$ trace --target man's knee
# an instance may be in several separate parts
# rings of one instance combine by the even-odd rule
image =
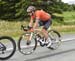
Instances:
[[[47,27],[43,27],[44,31],[45,30],[49,29]]]
[[[48,30],[44,28],[42,30],[43,34],[44,33]]]

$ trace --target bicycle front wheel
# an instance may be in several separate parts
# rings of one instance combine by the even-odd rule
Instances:
[[[52,43],[53,44],[49,47],[48,48],[53,50],[58,48],[60,46],[61,40],[61,36],[59,32],[58,34],[58,32],[54,30],[50,30],[48,33],[51,39]]]
[[[14,40],[10,37],[6,36],[1,36],[0,39],[0,60],[5,60],[10,58],[11,57],[12,57],[16,50],[16,44]]]
[[[35,50],[37,45],[37,41],[35,39],[34,35],[31,33],[23,33],[19,39],[18,44],[18,49],[22,54],[27,55],[31,54],[31,53],[35,51],[33,50]],[[28,45],[27,42],[30,41],[30,43]],[[31,40],[28,39],[31,38]]]

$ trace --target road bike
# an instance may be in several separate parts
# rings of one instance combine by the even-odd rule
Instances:
[[[21,28],[22,28],[24,32],[20,37],[18,41],[18,49],[22,54],[27,55],[33,53],[36,49],[36,47],[40,46],[43,47],[47,45],[43,44],[44,39],[45,41],[45,36],[44,38],[42,31],[39,31],[39,29],[34,29],[34,32],[32,32],[28,31],[28,28],[26,26],[22,25],[21,24]],[[60,33],[59,33],[55,30],[48,30],[48,34],[50,39],[52,42],[51,46],[46,48],[51,49],[53,50],[58,48],[61,42],[61,37]],[[28,41],[30,41],[30,44],[27,44]]]
[[[16,48],[16,43],[15,42],[11,37],[7,36],[0,36],[0,60],[6,60],[13,56],[14,52],[15,54]]]

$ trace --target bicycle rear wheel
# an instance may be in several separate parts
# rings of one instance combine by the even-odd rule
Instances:
[[[60,46],[61,42],[61,36],[58,32],[54,30],[50,30],[48,33],[51,39],[52,43],[53,44],[49,47],[48,48],[53,50],[58,48]]]
[[[5,60],[10,58],[11,57],[12,57],[16,50],[16,44],[14,40],[10,37],[6,36],[1,36],[0,39],[0,60]]]
[[[23,33],[19,39],[18,44],[18,49],[22,54],[27,55],[31,54],[31,53],[35,51],[33,50],[35,50],[37,45],[37,41],[35,39],[34,35],[31,36],[31,34],[32,33]],[[28,40],[32,42],[28,45],[27,46],[27,42],[30,35],[31,37],[31,39],[32,40]]]

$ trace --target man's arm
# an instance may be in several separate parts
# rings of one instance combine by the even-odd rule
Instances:
[[[34,29],[36,29],[38,26],[39,19],[37,18],[36,18],[33,28]]]
[[[32,27],[33,23],[33,18],[31,18],[29,24],[30,27]]]

